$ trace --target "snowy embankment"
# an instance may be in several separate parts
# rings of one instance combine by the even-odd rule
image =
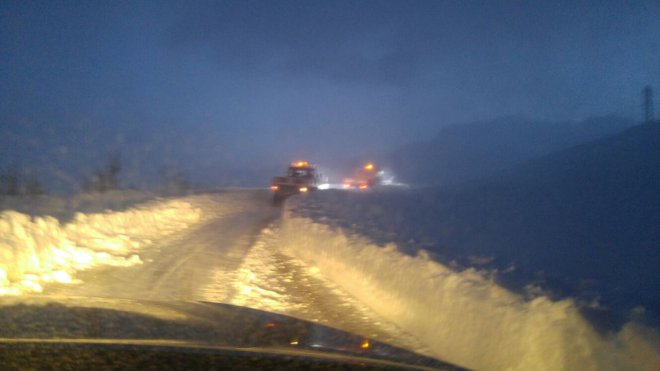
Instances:
[[[44,283],[52,282],[67,283],[76,282],[75,272],[99,266],[127,266],[142,263],[137,253],[140,249],[150,245],[154,240],[182,230],[200,221],[202,217],[200,209],[195,207],[184,199],[161,199],[137,205],[121,211],[107,211],[100,213],[75,213],[72,218],[65,223],[50,215],[32,216],[13,210],[4,210],[0,212],[0,295],[17,295],[28,292],[40,292]],[[33,206],[35,210],[52,210],[52,202],[47,202],[50,206]],[[112,198],[112,205],[117,206],[117,196]],[[125,205],[123,197],[120,204]]]
[[[403,254],[394,243],[380,246],[367,237],[324,222],[322,216],[314,221],[296,210],[305,200],[293,198],[287,206],[282,220],[282,241],[289,253],[319,268],[320,272],[384,318],[396,324],[426,344],[438,358],[464,366],[482,370],[579,370],[660,369],[660,343],[657,332],[634,323],[628,323],[615,333],[600,334],[580,313],[577,305],[570,299],[554,301],[542,296],[529,300],[494,283],[489,274],[472,268],[456,271],[432,259],[422,250],[415,256]]]

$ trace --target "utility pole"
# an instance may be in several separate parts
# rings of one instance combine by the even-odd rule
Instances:
[[[648,85],[644,87],[643,92],[643,101],[644,119],[646,124],[651,124],[654,120],[653,94],[652,87]]]

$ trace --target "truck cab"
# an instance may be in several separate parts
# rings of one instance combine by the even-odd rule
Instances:
[[[383,171],[378,169],[374,163],[368,162],[363,166],[357,169],[354,174],[352,178],[348,178],[344,179],[342,186],[345,189],[368,189],[381,184],[383,175]]]
[[[286,176],[280,177],[274,177],[271,188],[274,191],[273,196],[273,201],[277,203],[294,194],[310,192],[317,190],[320,183],[320,176],[315,166],[311,165],[306,161],[298,161],[290,164],[286,172]]]

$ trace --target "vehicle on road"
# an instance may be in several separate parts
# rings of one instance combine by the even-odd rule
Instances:
[[[321,182],[320,174],[315,166],[306,161],[297,161],[290,164],[286,172],[286,176],[278,177],[274,177],[271,187],[273,191],[273,203],[278,204],[288,197],[295,194],[311,192],[317,190]]]
[[[357,169],[354,174],[352,178],[346,178],[342,183],[342,187],[345,189],[368,189],[380,184],[382,180],[383,171],[377,168],[377,166],[372,162],[368,162],[363,166]]]

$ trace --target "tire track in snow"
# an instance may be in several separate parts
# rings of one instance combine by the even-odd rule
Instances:
[[[411,335],[406,333],[395,325],[383,319],[321,275],[318,269],[282,252],[279,247],[279,222],[275,222],[261,232],[239,268],[234,274],[230,284],[233,295],[227,298],[227,272],[219,270],[214,280],[202,290],[204,301],[220,302],[278,313],[322,324],[424,354],[430,354],[429,349]]]

